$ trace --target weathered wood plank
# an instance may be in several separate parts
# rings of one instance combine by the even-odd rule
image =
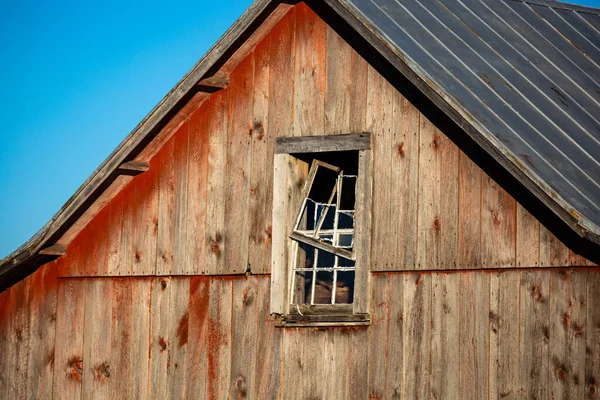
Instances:
[[[58,281],[56,324],[56,338],[68,338],[68,340],[56,340],[54,352],[54,358],[53,397],[59,399],[81,399],[84,368],[92,365],[84,360],[84,323],[86,303],[86,299],[88,280],[67,279]]]
[[[308,330],[300,328],[283,329],[282,338],[282,364],[281,368],[282,380],[282,394],[291,399],[306,397],[305,383],[306,377],[305,370],[310,366],[307,361],[303,356],[303,345],[308,339]]]
[[[335,31],[331,26],[327,26],[326,39],[327,44],[326,49],[327,56],[326,61],[327,74],[325,106],[325,131],[328,134],[343,134],[350,133],[350,116],[352,96],[354,94],[352,90],[353,84],[351,76],[352,64],[352,56],[353,50]]]
[[[303,378],[301,382],[301,389],[304,397],[311,398],[325,398],[326,386],[330,386],[332,382],[324,380],[325,366],[331,362],[330,355],[325,352],[325,344],[332,330],[328,329],[321,330],[307,329],[301,344],[302,370]]]
[[[83,358],[84,362],[83,375],[83,398],[89,398],[96,396],[102,398],[108,398],[112,384],[116,378],[111,369],[113,362],[111,348],[111,341],[112,335],[111,328],[113,315],[112,304],[107,306],[107,301],[111,304],[113,284],[117,281],[113,279],[89,279],[87,286],[87,291],[85,304],[84,341]]]
[[[292,125],[293,136],[309,136],[323,134],[325,130],[325,103],[327,79],[327,24],[322,20],[304,3],[300,3],[295,7],[296,13],[294,83],[293,91],[294,97],[293,103],[294,107]]]
[[[149,392],[148,394],[150,398],[167,398],[167,364],[169,361],[169,348],[171,344],[169,338],[169,321],[171,280],[165,276],[160,278],[155,278],[152,284],[151,303],[151,317],[150,350],[150,373]]]
[[[436,134],[439,138],[439,175],[440,179],[439,184],[440,207],[439,212],[439,223],[440,240],[439,253],[437,269],[457,269],[458,224],[459,180],[458,174],[459,164],[459,149],[449,138],[440,131],[436,129]]]
[[[587,289],[587,314],[586,345],[585,376],[585,395],[591,399],[597,398],[600,381],[600,271],[594,270],[586,273]]]
[[[107,241],[107,237],[109,226],[109,211],[106,207],[99,211],[95,218],[91,221],[81,234],[85,238],[83,239],[84,247],[83,264],[80,270],[81,276],[92,276],[100,274],[104,274],[107,268],[107,258],[108,254]]]
[[[490,310],[489,314],[490,322],[490,353],[489,372],[490,376],[489,399],[520,399],[519,374],[519,303],[520,275],[518,271],[513,272],[493,273],[490,278]]]
[[[441,177],[440,172],[441,145],[442,139],[441,134],[427,118],[421,116],[420,122],[419,145],[420,150],[419,154],[418,203],[417,261],[416,268],[426,270],[436,269],[440,262],[441,244],[441,232],[442,226],[440,218],[441,213],[440,190]]]
[[[258,309],[257,312],[258,317],[257,322],[257,334],[256,350],[257,356],[254,371],[255,377],[254,398],[261,399],[275,399],[280,398],[282,387],[281,379],[282,349],[282,340],[283,330],[275,327],[275,321],[270,318],[270,280],[268,276],[261,276],[258,281],[256,300]]]
[[[490,275],[486,273],[462,272],[459,277],[459,309],[461,327],[460,334],[460,345],[459,375],[460,387],[459,391],[461,398],[475,400],[487,398],[488,394],[489,317],[490,303]]]
[[[481,265],[485,268],[509,268],[515,266],[516,227],[516,201],[493,180],[488,176],[484,176],[482,188],[482,223],[481,246]]]
[[[371,279],[372,287],[371,292],[372,299],[371,319],[369,351],[369,381],[368,392],[370,398],[379,399],[385,398],[386,387],[387,389],[386,380],[390,355],[389,347],[391,343],[388,337],[389,333],[388,327],[391,323],[389,313],[391,309],[390,301],[389,282],[390,274],[386,273],[382,274],[374,274]],[[403,338],[400,337],[400,344]]]
[[[136,279],[113,279],[110,295],[112,302],[112,310],[110,324],[110,347],[106,355],[108,359],[102,365],[95,370],[95,374],[103,374],[108,388],[108,398],[116,398],[125,394],[130,398],[129,387],[131,370],[136,369],[147,369],[148,364],[137,362],[131,365],[131,349],[134,341],[138,339],[139,333],[133,330],[133,312],[132,305],[133,299],[132,295],[136,284]],[[91,320],[92,329],[97,328]],[[106,302],[106,298],[101,300]]]
[[[554,398],[584,398],[586,338],[587,294],[586,273],[564,270],[550,272],[550,297],[549,364],[549,384],[550,396]]]
[[[395,89],[373,68],[369,66],[368,73],[367,104],[367,130],[372,132],[373,148],[372,152],[373,160],[373,174],[372,221],[372,264],[370,268],[373,271],[384,271],[390,269],[391,258],[389,252],[392,247],[388,233],[390,224],[393,220],[390,217],[391,164],[390,160],[391,154],[393,122],[393,96]]]
[[[353,312],[358,314],[362,313],[366,314],[370,312],[370,304],[368,295],[370,286],[371,246],[372,195],[373,173],[373,160],[371,151],[366,150],[359,152],[358,169],[358,174],[359,178],[356,185],[355,244],[356,265],[354,294]]]
[[[268,125],[269,135],[274,138],[294,135],[290,125],[292,120],[294,95],[294,77],[296,52],[295,48],[296,40],[296,14],[297,8],[293,7],[287,14],[273,29],[269,35],[271,40],[270,53],[269,95],[268,108]]]
[[[135,256],[133,243],[135,232],[134,230],[136,214],[139,212],[136,208],[135,202],[136,180],[134,179],[125,187],[123,195],[123,208],[122,231],[119,236],[121,241],[119,251],[120,262],[118,266],[117,275],[124,276],[129,275],[133,272]]]
[[[324,391],[322,398],[341,399],[346,396],[348,382],[347,369],[347,364],[349,352],[349,342],[347,332],[339,329],[328,329],[325,336],[323,352],[320,356],[324,361],[324,370],[321,377],[323,385]]]
[[[520,369],[520,380],[521,396],[540,399],[548,398],[549,350],[548,345],[549,331],[550,275],[543,271],[522,271],[521,275],[520,296],[520,337],[519,341]]]
[[[144,399],[148,398],[148,394],[150,381],[150,353],[151,318],[152,314],[151,303],[152,286],[154,279],[147,278],[130,280],[130,286],[132,302],[131,311],[132,322],[130,336],[129,382],[128,397],[135,399]]]
[[[10,351],[9,336],[9,324],[8,320],[11,316],[9,305],[9,297],[11,293],[10,289],[0,293],[0,321],[3,321],[0,325],[0,354],[2,354],[2,358],[0,358],[0,396],[5,397],[8,395],[8,390],[11,380],[11,371],[8,367],[8,355]]]
[[[27,366],[27,392],[26,397],[39,399],[52,397],[52,392],[54,368],[57,294],[57,260],[44,266],[27,279],[31,280],[28,306],[30,310],[29,319],[29,348]]]
[[[403,302],[403,313],[404,317],[403,330],[403,361],[402,398],[429,398],[430,388],[430,361],[431,305],[431,275],[413,273],[404,275]]]
[[[233,280],[233,297],[231,351],[231,375],[229,389],[229,398],[236,399],[252,398],[252,391],[255,385],[255,372],[256,358],[261,356],[257,353],[256,343],[257,337],[262,332],[258,324],[258,309],[259,305],[257,301],[258,278],[251,276]]]
[[[135,276],[144,275],[150,275],[156,273],[158,218],[158,201],[159,197],[158,188],[158,167],[153,159],[153,168],[148,172],[134,179],[133,184],[134,186],[132,228],[130,231],[124,231],[123,235],[132,235],[132,254],[128,257],[132,258],[130,274]]]
[[[572,250],[569,250],[569,265],[572,266],[586,266],[590,267],[592,266],[596,266],[596,264],[582,256],[578,254]]]
[[[244,273],[248,267],[248,235],[249,231],[248,212],[250,185],[249,173],[250,169],[250,148],[249,133],[251,129],[254,70],[254,54],[252,54],[241,63],[231,76],[227,143],[227,166],[225,200],[225,234],[224,263],[228,273]]]
[[[516,227],[517,231],[516,246],[516,265],[519,267],[528,267],[539,266],[540,260],[540,224],[532,215],[519,204],[517,204],[517,223]]]
[[[459,392],[459,375],[455,369],[448,366],[459,366],[460,355],[459,316],[459,292],[459,274],[432,274],[431,335],[431,397],[435,399],[455,398]]]
[[[408,100],[397,92],[394,97],[394,126],[391,147],[391,179],[390,183],[391,227],[390,231],[393,247],[389,249],[390,255],[393,259],[393,270],[404,270],[413,269],[416,263],[417,237],[417,224],[419,145],[419,121],[420,115],[418,111]]]
[[[276,138],[275,149],[275,154],[286,154],[303,153],[344,151],[363,150],[369,150],[371,146],[371,134],[362,132],[364,133],[338,134],[334,136],[324,136],[286,137]]]
[[[206,394],[207,366],[207,354],[209,334],[208,319],[208,313],[210,302],[210,294],[211,278],[203,276],[195,276],[190,278],[189,326],[187,351],[186,372],[186,398],[204,398]]]
[[[206,216],[207,206],[208,164],[210,145],[208,127],[208,119],[213,118],[218,118],[218,115],[212,115],[208,112],[208,107],[201,107],[190,117],[188,182],[187,199],[187,221],[186,228],[188,232],[186,239],[187,256],[186,258],[187,264],[185,268],[186,274],[191,275],[203,273],[205,269],[206,249]]]
[[[109,276],[114,276],[118,275],[121,268],[122,259],[121,246],[121,238],[123,234],[124,208],[124,203],[125,189],[116,195],[107,207],[109,210],[109,224],[107,240],[107,265],[106,274]]]
[[[187,190],[188,149],[189,139],[189,122],[185,122],[178,130],[157,156],[160,167],[159,178],[158,239],[157,247],[158,251],[157,260],[157,274],[161,275],[170,274],[185,274],[186,258],[185,244],[187,219],[186,214]]]
[[[369,332],[368,328],[362,327],[349,328],[348,380],[346,399],[361,399],[368,398],[369,394],[369,347],[365,345],[369,340]],[[395,377],[400,381],[400,374]]]
[[[206,263],[205,270],[206,274],[220,274],[225,270],[223,253],[225,225],[225,187],[226,165],[227,128],[229,91],[225,90],[212,95],[206,106],[205,112],[211,116],[208,121],[207,128],[209,136],[208,173],[208,180],[206,210]]]
[[[166,367],[167,373],[167,398],[176,399],[183,398],[185,392],[186,358],[189,329],[189,315],[190,277],[180,277],[178,278],[171,278],[169,286],[169,315],[168,317],[169,325],[167,341],[169,342],[167,363]]]
[[[12,287],[11,294],[14,300],[8,325],[10,326],[8,340],[11,347],[7,359],[8,364],[7,368],[11,369],[11,380],[9,384],[8,398],[15,399],[26,397],[28,390],[27,386],[28,380],[28,357],[30,350],[30,308],[31,277],[28,278],[18,283]]]
[[[482,172],[477,165],[462,152],[460,152],[459,159],[459,193],[458,216],[458,268],[481,268],[481,214]]]
[[[208,347],[208,360],[206,399],[219,399],[226,398],[229,391],[229,387],[231,372],[231,328],[232,306],[232,283],[231,279],[220,279],[216,278],[211,282],[210,293],[210,302],[208,326],[209,330]]]
[[[540,266],[569,266],[569,249],[545,227],[540,224]]]
[[[249,175],[250,185],[248,214],[249,226],[248,263],[252,273],[270,273],[271,235],[272,177],[272,170],[274,139],[270,134],[268,113],[269,109],[270,64],[271,36],[267,36],[256,48],[254,52],[255,56],[252,120],[250,135],[251,158]]]

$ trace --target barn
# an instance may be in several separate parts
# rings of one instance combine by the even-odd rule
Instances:
[[[232,27],[114,151],[42,230],[0,264],[0,399],[46,398],[267,399],[496,399],[597,398],[600,379],[600,117],[600,10],[544,0],[257,0]]]

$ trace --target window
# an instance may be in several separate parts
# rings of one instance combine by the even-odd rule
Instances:
[[[370,249],[370,209],[371,187],[370,162],[370,134],[363,134],[286,138],[277,139],[274,164],[273,235],[271,313],[281,316],[283,326],[320,326],[358,324],[369,323],[368,306],[368,261]]]

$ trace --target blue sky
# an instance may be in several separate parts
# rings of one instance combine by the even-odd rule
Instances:
[[[252,0],[231,0],[223,1],[183,0],[167,2],[148,0],[88,2],[82,1],[0,0],[0,119],[2,123],[0,130],[0,257],[4,257],[26,241],[52,217],[85,180],[136,125],[180,79],[252,2]],[[582,0],[575,3],[600,7],[600,0]]]

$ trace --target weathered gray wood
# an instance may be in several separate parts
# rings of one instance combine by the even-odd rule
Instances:
[[[373,68],[369,65],[368,72],[367,101],[367,129],[373,134],[373,171],[378,171],[373,175],[372,202],[372,246],[371,271],[384,271],[390,269],[390,264],[395,262],[390,258],[390,252],[392,239],[387,234],[390,225],[395,219],[390,218],[390,169],[391,145],[393,125],[393,96],[395,89]]]
[[[249,229],[248,212],[250,185],[249,173],[250,169],[250,141],[249,130],[252,125],[252,114],[254,78],[254,52],[240,64],[231,78],[227,141],[227,165],[226,174],[225,205],[224,260],[224,265],[228,273],[245,273],[248,268],[248,238]]]
[[[270,280],[268,276],[261,276],[258,281],[256,301],[258,306],[258,333],[256,344],[256,351],[257,355],[254,371],[255,377],[254,398],[261,399],[275,399],[279,398],[283,389],[281,381],[282,341],[283,330],[275,327],[275,321],[270,318]]]
[[[29,346],[27,365],[27,398],[51,398],[52,393],[55,358],[55,344],[57,301],[57,261],[45,265],[28,278],[31,282],[29,288],[30,292],[28,297],[30,310],[29,317]]]
[[[326,242],[295,232],[291,232],[289,235],[290,238],[295,240],[299,242],[302,242],[314,247],[336,255],[349,259],[354,260],[355,256],[352,252],[346,249],[337,247],[330,244]]]
[[[114,372],[113,354],[111,350],[111,341],[112,335],[111,328],[113,315],[112,304],[112,288],[115,281],[111,279],[89,279],[87,286],[87,291],[85,305],[85,317],[83,337],[83,358],[84,362],[83,373],[83,388],[82,397],[89,398],[95,396],[107,398],[116,376],[110,372]]]
[[[146,172],[150,169],[150,164],[146,161],[140,161],[132,160],[134,161],[129,161],[121,164],[118,168],[118,173],[125,174],[134,176]]]
[[[368,398],[369,394],[369,376],[368,372],[369,364],[369,347],[364,344],[369,342],[369,329],[365,327],[356,327],[350,329],[349,333],[348,368],[348,382],[346,399],[361,399]]]
[[[586,346],[586,317],[587,295],[586,274],[580,272],[563,270],[550,272],[550,294],[549,365],[550,372],[549,379],[550,396],[556,398],[584,398]]]
[[[371,135],[368,133],[345,134],[322,136],[298,137],[281,137],[276,139],[275,150],[276,154],[289,154],[302,153],[325,152],[363,150],[369,150],[371,146]]]
[[[43,249],[39,251],[39,254],[44,255],[58,256],[62,256],[66,254],[67,250],[65,246],[59,245],[54,245]]]
[[[486,273],[464,272],[459,275],[459,286],[460,344],[459,376],[460,386],[459,391],[461,398],[475,400],[488,397],[489,332],[490,290],[490,275]]]
[[[441,134],[429,120],[422,116],[420,122],[419,146],[420,150],[419,154],[418,205],[417,261],[416,269],[429,270],[436,269],[440,261],[441,245],[441,231],[442,227],[440,217],[441,206],[440,199],[440,152]]]
[[[569,260],[569,249],[545,227],[540,224],[540,266],[568,266]]]
[[[484,176],[482,188],[482,224],[481,247],[481,263],[483,268],[510,268],[515,266],[516,226],[516,201],[489,176]]]
[[[390,228],[389,233],[392,247],[388,250],[393,261],[393,270],[406,270],[413,269],[416,261],[417,239],[418,192],[419,142],[419,122],[420,114],[416,107],[398,92],[394,95],[394,125],[392,141],[389,151],[391,155],[390,206]]]
[[[372,297],[373,311],[369,350],[369,380],[368,393],[370,397],[379,399],[390,398],[400,398],[402,394],[403,380],[403,325],[404,321],[403,306],[403,296],[404,276],[400,274],[387,274],[375,274],[373,278]]]
[[[272,214],[273,226],[272,260],[271,283],[271,301],[270,305],[271,313],[283,315],[287,313],[288,305],[288,299],[287,295],[288,281],[287,269],[288,263],[288,232],[286,224],[277,221],[286,221],[286,213],[289,207],[290,195],[288,185],[282,182],[288,182],[289,160],[289,156],[284,154],[276,154],[274,162],[273,185],[274,189],[273,196],[273,210]]]
[[[151,318],[152,314],[151,305],[151,298],[153,279],[148,278],[146,279],[135,279],[130,281],[131,288],[132,310],[131,317],[132,321],[130,337],[129,366],[129,386],[128,397],[135,399],[145,399],[148,397],[150,373],[150,354]]]
[[[367,150],[359,152],[358,174],[359,178],[356,189],[356,201],[354,250],[356,255],[356,263],[353,310],[354,313],[368,313],[370,310],[369,298],[371,255],[372,183],[373,171],[371,152]]]
[[[187,215],[186,228],[188,232],[186,239],[186,263],[185,270],[187,275],[201,274],[206,269],[205,265],[207,242],[206,225],[207,197],[210,139],[210,134],[207,130],[209,123],[209,119],[219,117],[210,113],[209,108],[203,105],[190,117],[189,150],[189,156],[187,200]]]
[[[133,202],[132,207],[126,210],[130,215],[124,216],[123,223],[123,232],[118,235],[122,237],[130,236],[130,253],[123,253],[121,257],[128,257],[130,268],[127,274],[136,276],[145,275],[151,275],[156,273],[157,253],[158,211],[159,195],[158,188],[159,184],[158,179],[157,166],[150,171],[142,176],[136,178],[133,184]],[[125,226],[130,223],[130,226]]]
[[[481,268],[481,210],[482,176],[483,174],[480,168],[462,152],[460,152],[459,159],[459,172],[458,237],[458,268]]]
[[[268,35],[256,48],[254,52],[255,61],[253,95],[252,121],[250,133],[250,169],[249,176],[250,184],[248,215],[249,226],[248,249],[248,264],[252,273],[270,273],[271,240],[272,170],[274,140],[269,127],[269,103],[271,35]]]
[[[206,209],[206,259],[204,269],[205,274],[218,274],[225,270],[223,253],[224,249],[225,216],[224,201],[225,191],[227,131],[229,91],[222,91],[211,96],[206,111],[212,116],[208,121],[207,129],[209,137],[208,172],[208,179]]]
[[[548,345],[549,335],[549,329],[548,324],[549,320],[550,288],[550,273],[542,271],[521,271],[520,298],[520,325],[519,354],[520,380],[521,396],[526,396],[530,398],[548,398],[549,374],[549,349]]]
[[[540,223],[527,211],[521,205],[517,204],[517,219],[516,232],[517,236],[516,241],[516,265],[519,267],[526,267],[539,266],[540,250]]]
[[[321,356],[324,360],[324,370],[322,376],[323,387],[324,391],[323,398],[341,399],[346,396],[348,383],[347,370],[347,364],[348,354],[350,350],[348,346],[349,342],[348,333],[339,329],[329,329],[325,338],[323,351]]]
[[[167,364],[162,366],[166,369],[166,398],[173,399],[179,399],[184,397],[186,380],[186,362],[187,346],[189,338],[189,311],[190,277],[175,277],[170,280],[168,295],[169,293],[168,328],[168,333],[165,339],[168,343],[168,353]]]
[[[84,368],[92,367],[84,358],[84,323],[86,303],[86,299],[88,280],[59,280],[57,297],[56,338],[69,338],[69,340],[56,340],[54,352],[54,361],[55,367],[53,383],[53,394],[56,399],[81,399]]]
[[[258,325],[258,310],[259,304],[257,303],[258,277],[250,276],[233,280],[233,305],[231,327],[232,336],[231,341],[231,376],[229,384],[229,398],[236,399],[252,398],[252,391],[255,385],[255,368],[257,358],[262,356],[257,353],[256,342],[257,338],[262,332],[262,324]]]
[[[490,398],[497,399],[505,398],[516,399],[520,398],[519,373],[519,329],[520,325],[519,316],[520,273],[516,270],[511,272],[495,273],[491,274],[490,289],[490,353],[489,372],[490,376],[489,393]]]
[[[293,106],[291,125],[292,136],[311,136],[325,133],[325,102],[327,78],[327,56],[326,52],[327,42],[327,24],[314,13],[306,4],[301,2],[295,8],[296,15],[294,57]]]
[[[430,339],[431,329],[431,274],[424,274],[413,273],[404,275],[403,302],[403,310],[404,322],[402,327],[403,331],[403,361],[402,398],[429,398],[430,390],[430,355],[431,343]]]
[[[111,289],[110,298],[112,302],[112,317],[110,323],[110,346],[108,354],[109,360],[94,372],[98,374],[104,374],[108,388],[108,398],[114,398],[127,394],[128,398],[132,396],[129,391],[130,377],[132,370],[148,370],[147,357],[145,365],[142,360],[138,360],[132,365],[131,360],[131,351],[133,346],[132,342],[139,338],[142,343],[144,335],[148,336],[148,330],[140,334],[133,329],[133,299],[132,295],[137,285],[136,280],[130,279],[111,280],[113,284]],[[149,316],[151,310],[147,309],[145,313]]]
[[[207,385],[205,397],[211,399],[217,399],[226,398],[229,391],[231,368],[231,329],[232,307],[232,282],[228,279],[214,279],[211,284],[210,291],[209,325],[208,352]]]
[[[431,397],[435,399],[454,399],[459,392],[459,375],[455,369],[448,366],[460,365],[460,328],[458,295],[459,285],[459,274],[432,274],[431,331]]]
[[[586,340],[585,380],[585,393],[588,398],[593,398],[598,396],[598,386],[600,383],[600,272],[596,270],[586,272],[587,290],[587,327],[585,336]]]
[[[206,387],[208,364],[208,357],[209,325],[208,319],[209,315],[211,278],[204,276],[195,276],[190,278],[189,321],[188,341],[186,355],[186,385],[185,389],[186,393],[186,398],[204,398],[206,395]]]

